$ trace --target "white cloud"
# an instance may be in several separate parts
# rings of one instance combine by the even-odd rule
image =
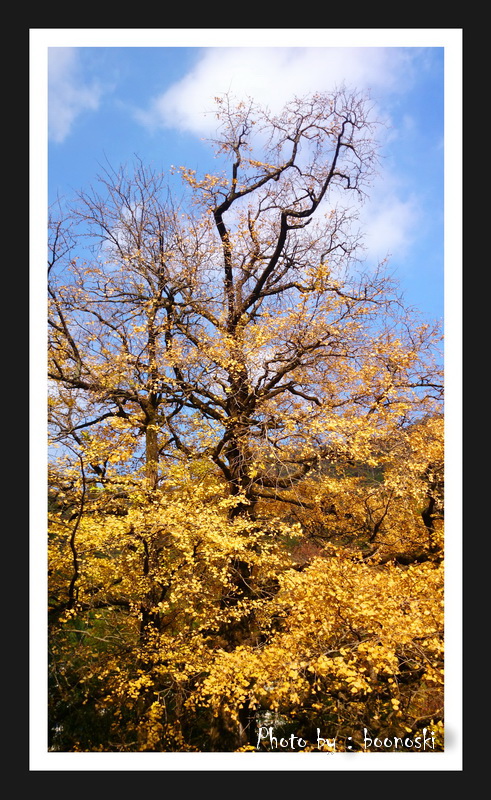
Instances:
[[[377,263],[388,257],[400,259],[407,255],[409,249],[415,240],[420,212],[417,199],[413,196],[403,199],[394,192],[389,192],[382,195],[376,195],[370,198],[369,204],[362,211],[361,216],[364,233],[364,244],[367,250],[367,259]]]
[[[199,135],[210,135],[215,124],[213,113],[215,96],[228,92],[235,97],[251,97],[260,104],[269,106],[272,111],[277,111],[294,95],[301,96],[314,92],[328,92],[342,84],[359,89],[377,89],[377,94],[392,89],[408,77],[409,51],[398,48],[360,47],[321,48],[317,47],[256,47],[220,48],[214,47],[203,51],[203,56],[187,75],[154,99],[150,106],[137,112],[136,117],[143,124],[149,127],[177,128]]]
[[[414,79],[414,59],[418,54],[414,49],[402,47],[362,47],[213,47],[203,50],[200,58],[187,75],[154,98],[150,106],[137,112],[137,119],[150,129],[172,128],[186,131],[197,136],[213,136],[216,119],[214,113],[214,96],[228,92],[237,99],[246,96],[276,112],[295,95],[304,96],[313,92],[329,92],[342,85],[371,94],[374,105],[374,117],[386,122],[388,127],[379,130],[386,144],[404,134],[411,134],[416,121],[407,112],[402,118],[402,129],[392,129],[389,109],[395,97],[402,97]],[[359,209],[358,227],[362,230],[366,262],[374,265],[389,256],[393,260],[405,259],[414,243],[421,214],[419,198],[409,194],[403,178],[384,171],[374,182],[369,191],[369,196]]]
[[[58,143],[63,142],[69,134],[76,119],[81,113],[87,110],[96,110],[99,105],[102,92],[100,85],[95,82],[91,84],[84,82],[81,76],[81,69],[79,61],[79,54],[76,48],[52,47],[49,52],[49,138]]]

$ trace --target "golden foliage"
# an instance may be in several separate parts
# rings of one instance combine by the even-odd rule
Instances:
[[[273,727],[282,736],[302,737],[313,750],[318,732],[338,749],[364,749],[363,730],[373,739],[403,738],[431,724],[437,748],[442,748],[443,660],[443,434],[438,330],[404,309],[384,268],[352,272],[357,243],[348,211],[328,206],[329,191],[338,186],[360,193],[376,162],[372,128],[361,99],[340,94],[293,101],[277,119],[251,105],[218,102],[221,124],[215,148],[225,159],[223,172],[201,178],[186,168],[180,173],[190,193],[185,208],[167,200],[162,177],[138,164],[133,175],[109,170],[102,178],[104,193],[82,192],[67,221],[54,222],[50,267],[49,415],[52,438],[49,484],[50,733],[53,751],[257,751],[258,730]],[[264,737],[258,749],[272,747]],[[90,245],[79,255],[85,237]]]

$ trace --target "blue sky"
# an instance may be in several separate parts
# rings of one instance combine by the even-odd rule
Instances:
[[[305,30],[298,31],[299,45],[282,44],[282,35],[268,37],[276,46],[264,47],[260,36],[238,37],[245,43],[233,48],[200,38],[195,46],[154,45],[142,46],[145,36],[128,39],[128,31],[101,31],[95,47],[91,42],[90,29],[72,46],[70,32],[54,30],[54,46],[48,46],[49,83],[48,88],[48,186],[50,203],[58,196],[67,197],[94,182],[106,159],[114,167],[130,162],[135,155],[165,172],[173,165],[208,171],[214,167],[211,148],[202,140],[213,135],[213,101],[213,97],[226,91],[249,96],[275,109],[293,96],[328,91],[343,82],[358,90],[370,92],[376,116],[386,123],[380,134],[382,158],[379,174],[361,211],[361,227],[365,235],[367,265],[389,257],[389,269],[397,276],[407,302],[432,318],[442,318],[444,310],[444,48],[435,36],[435,45],[392,44],[355,46],[346,37],[346,46],[330,46],[331,37],[316,35],[314,47],[301,44]],[[135,43],[120,47],[118,33],[124,33],[120,41]]]

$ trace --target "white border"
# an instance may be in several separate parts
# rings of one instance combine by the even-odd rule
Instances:
[[[462,347],[461,282],[462,268],[462,29],[453,29],[197,29],[30,29],[30,260],[30,387],[30,445],[30,567],[31,571],[30,632],[30,770],[204,771],[208,770],[281,771],[462,770],[462,686],[461,653],[462,629],[461,523]],[[445,230],[446,436],[446,537],[447,549],[445,618],[446,622],[446,748],[444,753],[291,754],[93,753],[48,753],[46,716],[47,694],[46,639],[46,585],[47,561],[45,530],[46,510],[46,390],[46,348],[45,269],[47,202],[47,54],[50,46],[185,47],[225,47],[238,46],[376,47],[444,47],[445,53]]]

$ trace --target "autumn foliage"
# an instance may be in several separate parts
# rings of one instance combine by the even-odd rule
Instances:
[[[431,727],[435,749],[443,749],[443,420],[438,328],[406,309],[383,265],[363,268],[350,203],[364,193],[376,164],[374,128],[365,99],[342,93],[292,101],[278,117],[249,104],[217,98],[217,173],[202,176],[180,169],[183,190],[169,189],[163,177],[138,161],[131,170],[108,168],[97,184],[52,218],[49,265],[49,379],[50,383],[49,570],[50,747],[55,751],[248,752],[272,748],[266,737],[258,746],[258,729],[273,726],[277,736],[301,736],[314,751],[317,731],[336,739],[336,749],[365,749],[362,735],[403,740]]]

